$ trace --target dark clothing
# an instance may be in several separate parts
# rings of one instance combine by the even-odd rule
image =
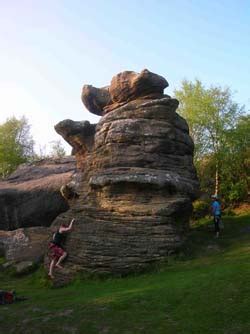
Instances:
[[[54,235],[52,243],[60,247],[62,247],[62,243],[63,243],[65,239],[65,235],[64,234],[59,232],[58,230]]]
[[[214,223],[215,229],[215,233],[219,233],[220,231],[221,212],[221,205],[217,199],[214,199],[212,205],[212,213],[214,217]]]
[[[219,215],[215,215],[214,217],[215,231],[216,232],[220,232],[220,224],[221,216]]]
[[[63,248],[62,249],[62,245],[65,240],[65,235],[64,233],[60,233],[59,230],[54,234],[53,239],[49,245],[49,249],[51,250],[51,254],[50,255],[53,259],[58,260],[64,253],[65,252]]]

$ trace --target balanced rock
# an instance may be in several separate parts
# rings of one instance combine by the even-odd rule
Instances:
[[[110,85],[102,88],[97,88],[90,85],[84,85],[82,91],[82,100],[85,106],[90,112],[101,116],[108,112],[133,100],[140,98],[152,99],[162,97],[164,89],[169,85],[166,79],[145,69],[139,73],[131,71],[125,71],[120,73],[113,77]]]
[[[61,213],[69,209],[68,201],[64,199],[60,192],[61,186],[66,184],[71,181],[76,171],[76,163],[74,157],[65,157],[58,159],[46,159],[33,163],[21,165],[7,180],[0,182],[0,230],[15,230],[21,227],[44,226],[50,226],[53,220]]]
[[[176,113],[178,101],[163,94],[163,90],[166,85],[165,79],[158,79],[156,75],[142,74],[144,78],[148,76],[149,83],[155,82],[154,89],[148,89],[147,80],[141,81],[140,76],[129,75],[132,83],[134,79],[135,84],[122,83],[124,78],[128,77],[128,72],[117,76],[117,86],[125,98],[120,100],[117,92],[117,103],[127,102],[104,115],[96,126],[93,144],[90,150],[85,151],[85,162],[79,187],[80,195],[67,212],[58,216],[52,226],[56,227],[70,221],[72,217],[76,218],[74,228],[68,237],[65,247],[69,254],[66,264],[65,275],[58,273],[58,280],[66,282],[77,272],[81,271],[95,273],[125,274],[146,268],[150,264],[164,260],[183,243],[189,224],[189,219],[192,212],[192,201],[197,197],[199,186],[193,162],[193,154],[194,146],[185,120]],[[110,89],[113,99],[117,91]],[[87,145],[82,135],[82,146]],[[157,94],[151,98],[147,97],[150,93]],[[143,92],[147,95],[144,99]]]
[[[138,73],[132,71],[128,71],[122,72],[112,78],[111,84],[109,89],[112,101],[115,102],[127,102],[141,97],[150,96],[151,99],[153,94],[163,94],[164,89],[169,85],[166,79],[145,69],[142,72]]]

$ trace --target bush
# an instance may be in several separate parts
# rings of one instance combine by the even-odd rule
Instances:
[[[235,216],[236,215],[232,208],[230,207],[226,208],[223,210],[223,215],[228,216]]]
[[[210,202],[203,200],[197,200],[193,203],[193,207],[192,220],[198,220],[204,217],[209,214],[210,210]]]

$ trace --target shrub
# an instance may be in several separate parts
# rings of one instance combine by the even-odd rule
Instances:
[[[193,203],[193,207],[192,220],[198,220],[204,217],[209,214],[210,210],[210,203],[208,201],[202,200],[197,200]]]

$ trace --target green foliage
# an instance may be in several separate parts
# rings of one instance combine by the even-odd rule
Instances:
[[[216,162],[214,158],[213,160],[213,155],[207,154],[208,155],[204,155],[202,159],[195,161],[195,165],[200,183],[200,187],[202,191],[203,192],[207,194],[214,194],[215,182],[214,176],[216,171]]]
[[[243,108],[232,100],[232,93],[229,88],[221,89],[223,88],[213,86],[206,88],[202,85],[201,81],[197,80],[193,83],[189,81],[184,80],[180,89],[175,91],[176,98],[180,101],[180,105],[178,111],[187,121],[189,125],[190,134],[194,141],[195,145],[195,159],[198,160],[210,153],[217,155],[222,147],[223,140],[225,131],[234,127],[236,121],[243,111]]]
[[[236,214],[231,207],[228,207],[223,210],[223,214],[226,216],[236,216]]]
[[[49,156],[53,157],[54,158],[61,158],[65,156],[66,154],[66,152],[60,140],[55,141],[51,142],[52,146],[51,147],[51,151]]]
[[[205,88],[198,79],[194,83],[184,80],[181,89],[175,91],[175,95],[180,101],[180,107],[178,110],[182,116],[186,119],[189,125],[191,135],[195,144],[195,155],[194,160],[201,186],[202,191],[210,194],[219,192],[227,204],[232,204],[246,199],[249,176],[249,143],[250,129],[249,116],[243,116],[244,112],[244,108],[240,106],[232,100],[232,93],[229,88],[213,87]]]
[[[25,116],[20,119],[14,117],[10,118],[4,123],[0,125],[0,177],[6,177],[17,168],[17,166],[31,159],[34,154],[34,142],[30,134],[30,126]]]
[[[202,219],[200,218],[204,217],[210,213],[210,206],[211,206],[210,202],[203,200],[196,200],[193,204],[193,210],[192,219],[195,220]]]
[[[239,118],[239,119],[234,129],[229,130],[225,135],[225,139],[222,152],[220,157],[223,167],[221,170],[221,191],[226,201],[230,203],[235,204],[247,198],[249,186],[250,154],[250,115]]]

